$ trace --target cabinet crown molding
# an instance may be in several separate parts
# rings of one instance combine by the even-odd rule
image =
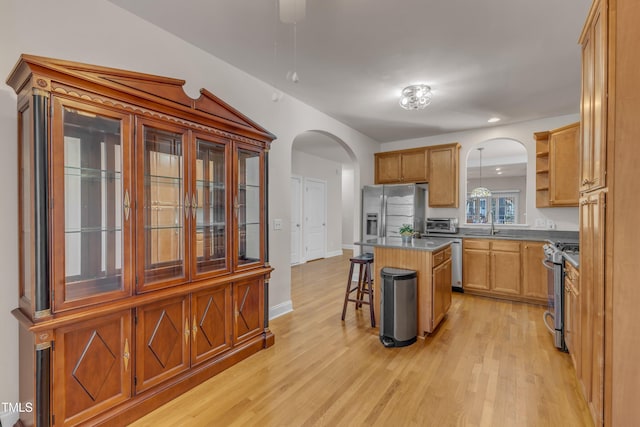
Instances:
[[[276,139],[274,135],[225,102],[205,89],[200,89],[200,96],[196,99],[189,97],[183,89],[185,80],[70,61],[26,54],[22,54],[6,81],[17,93],[27,84],[32,84],[34,88],[43,89],[43,82],[49,91],[52,85],[49,81],[54,81],[60,84],[73,84],[81,81],[90,86],[94,84],[99,86],[101,95],[112,96],[108,90],[114,91],[119,99],[126,95],[129,102],[143,106],[147,103],[164,106],[169,110],[173,109],[183,113],[190,113],[196,117],[195,121],[224,126],[227,130],[262,141],[267,144]],[[47,81],[37,77],[42,74],[47,75]]]

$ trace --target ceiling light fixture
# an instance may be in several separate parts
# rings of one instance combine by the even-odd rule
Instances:
[[[411,85],[406,87],[402,90],[401,97],[399,102],[401,107],[407,110],[412,110],[423,109],[431,103],[432,94],[430,86],[422,84],[417,85]]]
[[[501,120],[499,117],[493,117],[489,119],[488,118],[488,123],[495,123]]]
[[[476,149],[480,152],[480,186],[472,190],[470,194],[470,198],[486,198],[491,197],[492,193],[488,188],[482,186],[482,152],[484,149],[484,147],[480,147]]]

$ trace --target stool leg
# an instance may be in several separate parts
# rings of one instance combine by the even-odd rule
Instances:
[[[374,310],[374,306],[373,287],[371,271],[371,264],[367,262],[366,267],[366,278],[368,286],[369,301],[371,321],[371,326],[374,327],[376,326]]]
[[[366,278],[366,272],[363,268],[363,264],[359,264],[359,272],[357,285],[356,300],[356,306],[355,304],[356,309],[362,307],[362,302],[364,295],[365,290],[364,285]]]
[[[348,302],[349,292],[350,294],[351,281],[354,267],[354,263],[351,263],[346,287],[345,296],[342,313],[342,317],[341,318],[343,322],[345,319],[346,310]]]

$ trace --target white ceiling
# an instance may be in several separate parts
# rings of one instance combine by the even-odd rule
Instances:
[[[492,116],[500,117],[502,124],[579,112],[580,89],[580,51],[577,41],[592,0],[306,0],[306,18],[296,24],[298,84],[288,80],[287,73],[294,70],[293,47],[294,25],[279,22],[278,0],[109,0],[117,5],[197,46],[202,49],[318,109],[380,142],[386,142],[491,126],[487,121]],[[406,111],[398,106],[398,96],[402,87],[415,83],[427,83],[433,88],[433,101],[424,111]]]

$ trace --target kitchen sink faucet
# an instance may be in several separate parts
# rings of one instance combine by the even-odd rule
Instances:
[[[490,235],[494,235],[498,232],[495,228],[494,217],[493,211],[491,211],[489,212],[490,220]]]

